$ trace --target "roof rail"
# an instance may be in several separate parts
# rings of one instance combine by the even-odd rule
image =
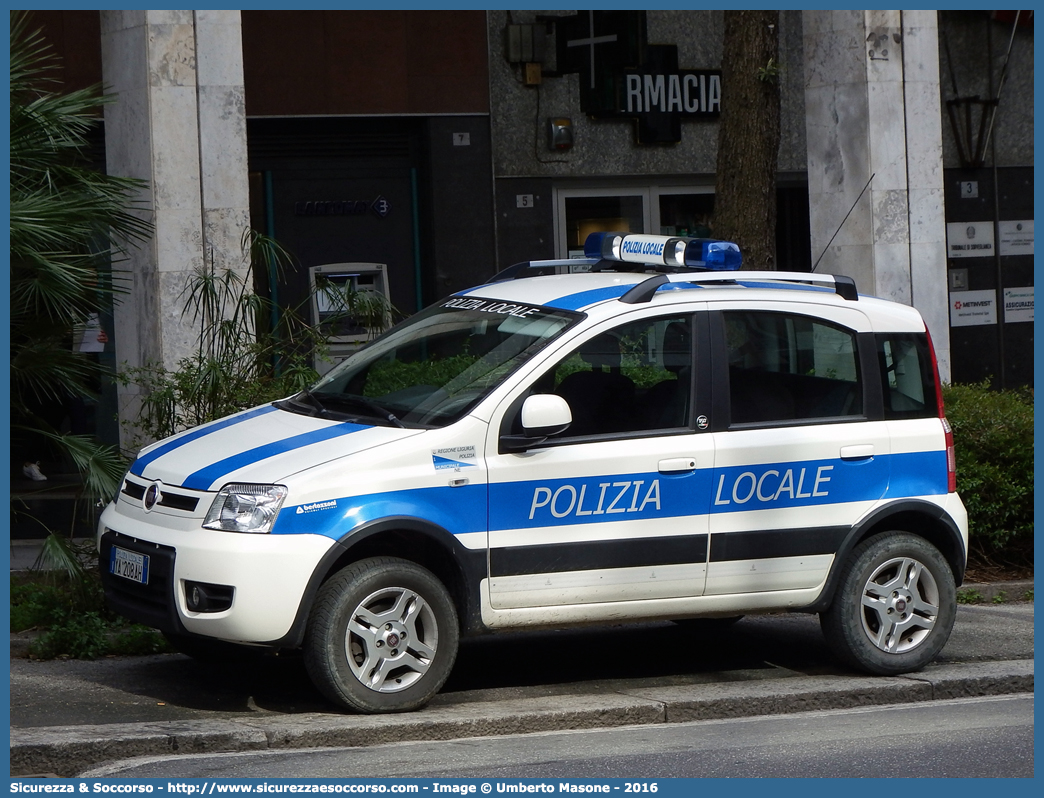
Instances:
[[[659,288],[669,283],[685,283],[694,284],[753,281],[793,284],[812,284],[832,286],[836,294],[849,301],[858,301],[857,286],[852,278],[841,275],[817,274],[798,272],[760,271],[733,271],[731,272],[707,272],[696,274],[657,274],[640,283],[632,288],[619,299],[622,303],[633,304],[649,302]]]
[[[575,270],[582,271],[595,270],[600,261],[595,258],[573,259],[564,259],[525,261],[514,264],[493,275],[487,282],[492,283],[529,277],[571,273]],[[586,270],[576,268],[584,265],[588,266]]]

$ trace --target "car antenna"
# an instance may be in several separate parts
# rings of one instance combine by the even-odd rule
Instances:
[[[819,263],[828,250],[834,239],[849,217],[875,176],[877,173],[873,173],[861,192],[857,197],[849,211],[842,221],[819,257],[809,272],[814,273]]]

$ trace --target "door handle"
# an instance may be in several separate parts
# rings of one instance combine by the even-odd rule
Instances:
[[[840,456],[842,460],[854,460],[869,459],[874,456],[874,444],[859,444],[857,445],[849,445],[841,447],[840,452]]]
[[[665,474],[690,472],[696,470],[696,459],[693,457],[684,457],[680,458],[675,458],[660,460],[658,466],[658,472]]]

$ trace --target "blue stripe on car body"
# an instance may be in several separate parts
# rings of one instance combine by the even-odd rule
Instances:
[[[628,283],[628,285],[617,285],[584,291],[564,296],[546,302],[545,306],[563,310],[570,310],[574,311],[606,300],[617,299],[635,286]]]
[[[274,405],[267,405],[196,428],[175,439],[160,445],[151,451],[135,460],[130,469],[130,473],[142,477],[144,469],[151,463],[163,456],[191,442],[210,434],[258,417],[277,410]]]
[[[454,535],[486,531],[486,505],[487,489],[485,483],[460,487],[430,487],[346,497],[285,507],[281,510],[271,534],[317,534],[336,540],[363,524],[385,518],[402,517],[419,518],[442,527]]]
[[[189,475],[183,483],[186,488],[201,490],[208,490],[220,478],[230,473],[261,461],[302,447],[370,428],[369,426],[345,422],[290,437],[247,450],[213,463]]]
[[[947,493],[944,450],[879,456],[852,463],[840,459],[758,464],[714,469],[700,469],[686,474],[640,473],[499,483],[474,485],[461,488],[432,487],[344,497],[282,508],[272,534],[319,534],[337,540],[364,523],[392,517],[420,518],[441,526],[452,534],[626,521],[894,499]],[[487,497],[490,508],[497,507],[497,516],[487,515]]]

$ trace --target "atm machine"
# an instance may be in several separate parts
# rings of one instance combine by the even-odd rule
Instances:
[[[329,350],[325,358],[316,353],[314,366],[322,376],[356,350],[388,328],[391,323],[391,307],[386,263],[336,263],[310,267],[309,274],[311,294],[312,321],[326,336],[329,342]]]

